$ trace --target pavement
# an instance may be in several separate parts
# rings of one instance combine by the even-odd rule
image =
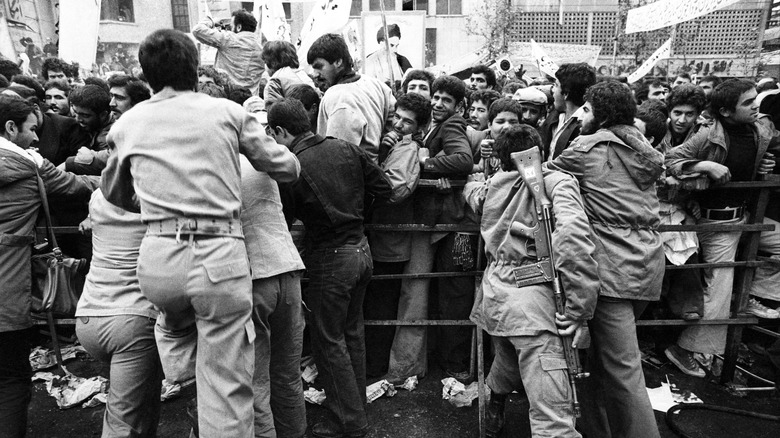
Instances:
[[[392,398],[383,397],[368,405],[367,411],[371,428],[368,438],[465,438],[478,437],[478,409],[476,399],[471,407],[455,408],[441,396],[443,373],[433,365],[428,377],[420,380],[418,388],[411,392],[401,390]],[[750,392],[737,394],[721,385],[711,375],[703,379],[684,375],[663,356],[663,344],[656,347],[653,342],[642,341],[643,349],[651,360],[643,364],[648,387],[655,387],[668,380],[684,391],[693,392],[706,403],[771,415],[780,415],[780,397],[777,392]],[[39,438],[100,437],[104,407],[59,410],[53,398],[47,394],[44,383],[37,382],[34,386],[29,422],[28,437]],[[682,429],[691,437],[725,438],[756,437],[777,438],[780,434],[780,423],[726,413],[695,410],[674,415]],[[163,403],[158,433],[159,438],[187,437],[190,429],[185,410],[187,402],[194,397],[194,387],[183,389],[181,397]],[[530,437],[527,400],[523,395],[514,394],[508,399],[506,437]],[[67,369],[78,376],[89,377],[100,374],[107,377],[107,369],[87,356],[81,356],[66,363]],[[307,421],[310,426],[325,418],[325,410],[320,406],[307,404]],[[666,414],[655,411],[662,438],[679,437],[666,425]],[[663,332],[640,328],[640,338],[673,339]],[[762,362],[754,357],[747,357],[753,372],[771,373]],[[755,381],[739,376],[738,380],[750,386],[760,385]]]

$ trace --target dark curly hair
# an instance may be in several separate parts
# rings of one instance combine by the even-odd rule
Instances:
[[[99,115],[102,113],[110,111],[110,106],[111,96],[107,90],[97,85],[84,85],[86,86],[76,88],[71,91],[69,98],[71,105],[76,106],[83,107],[93,111],[95,114]]]
[[[65,61],[61,59],[57,58],[47,58],[43,63],[41,70],[44,79],[47,80],[49,79],[48,71],[61,71],[69,78],[74,77],[73,73],[73,69],[71,65]]]
[[[317,58],[321,58],[332,64],[341,59],[345,71],[351,71],[354,67],[353,60],[350,54],[348,46],[342,36],[338,34],[325,34],[316,39],[307,53],[307,63],[312,64]]]
[[[45,91],[41,83],[32,77],[19,74],[20,75],[15,75],[11,78],[11,82],[19,84],[25,86],[34,90],[39,101],[45,101]]]
[[[502,112],[509,112],[513,113],[517,115],[519,121],[523,120],[522,119],[522,106],[519,102],[514,100],[510,98],[501,98],[496,100],[490,105],[488,115],[489,122],[492,123],[495,118]]]
[[[595,68],[586,63],[570,63],[561,65],[555,74],[555,76],[560,83],[561,93],[566,96],[567,100],[578,106],[582,106],[585,100],[584,96],[587,89],[595,84],[597,80],[597,76]]]
[[[501,98],[501,94],[494,90],[490,89],[485,89],[483,90],[476,90],[470,94],[470,103],[481,102],[489,108],[493,102]]]
[[[247,11],[243,9],[239,9],[232,12],[232,16],[236,25],[241,25],[242,27],[241,32],[255,32],[257,25],[257,21],[253,15]]]
[[[744,93],[755,88],[755,83],[742,79],[728,79],[717,86],[711,94],[710,105],[712,115],[722,121],[723,117],[719,110],[724,109],[730,111],[734,111],[739,101],[739,97]]]
[[[496,79],[496,75],[494,71],[488,67],[484,65],[477,65],[471,69],[471,74],[484,74],[485,76],[488,87],[492,88],[496,86],[497,81]]]
[[[466,95],[466,87],[463,81],[454,76],[449,75],[437,78],[433,83],[431,89],[431,95],[433,96],[436,92],[441,91],[451,95],[455,99],[456,103],[462,103]]]
[[[657,100],[656,98],[652,100],[646,100],[641,103],[638,107],[638,111],[644,109],[657,111],[663,114],[665,118],[669,118],[669,110],[666,105],[664,101]]]
[[[636,103],[629,87],[619,82],[610,80],[595,84],[589,88],[585,94],[584,99],[591,104],[594,118],[597,124],[603,128],[607,128],[617,125],[633,125],[637,107]]]
[[[195,90],[198,82],[198,51],[191,39],[183,32],[171,29],[160,29],[149,34],[140,44],[138,56],[144,75],[154,92],[158,92],[167,86],[169,86],[178,91],[186,91]]]
[[[431,119],[432,105],[430,100],[416,93],[409,94],[406,94],[399,97],[396,103],[396,110],[399,108],[410,111],[415,114],[415,118],[418,125],[421,128],[425,127]]]
[[[653,137],[652,147],[655,147],[663,140],[667,132],[666,116],[658,110],[640,105],[637,111],[636,118],[644,122],[645,124],[645,138]]]
[[[501,167],[505,171],[517,170],[515,165],[511,159],[511,154],[515,152],[522,152],[536,146],[542,154],[543,152],[542,140],[537,130],[529,125],[523,124],[513,126],[501,134],[495,141],[495,145],[496,153],[501,163]]]
[[[119,74],[111,76],[108,80],[109,88],[117,87],[124,88],[132,104],[135,105],[150,98],[151,94],[146,84],[141,79],[128,75]]]
[[[693,106],[696,112],[699,113],[706,107],[706,98],[703,89],[696,85],[685,83],[686,84],[681,84],[671,90],[666,98],[666,104],[670,113],[676,106],[687,105]]]
[[[643,102],[647,100],[649,92],[649,87],[651,86],[655,88],[669,88],[668,84],[660,79],[655,78],[641,81],[634,84],[635,93],[635,97],[638,102]]]
[[[427,71],[420,69],[414,69],[407,72],[402,84],[402,88],[406,94],[409,82],[413,80],[420,80],[428,82],[430,88],[435,79],[434,75]]]

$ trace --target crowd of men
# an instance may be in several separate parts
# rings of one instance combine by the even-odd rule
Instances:
[[[91,260],[77,314],[77,337],[93,357],[110,365],[110,384],[102,436],[156,436],[161,381],[198,383],[193,434],[205,437],[304,437],[307,427],[300,367],[306,328],[330,417],[310,428],[316,437],[363,437],[370,429],[365,409],[367,380],[385,379],[397,385],[427,375],[432,357],[447,375],[466,383],[470,378],[471,328],[461,326],[364,327],[364,319],[469,319],[492,337],[487,436],[502,434],[507,395],[524,386],[533,436],[580,437],[659,437],[645,386],[635,322],[648,305],[662,298],[671,315],[688,320],[729,318],[734,268],[666,270],[664,266],[735,261],[740,232],[659,232],[660,224],[740,224],[748,220],[748,192],[717,187],[729,181],[750,181],[774,171],[778,132],[758,107],[778,93],[773,81],[754,82],[709,76],[695,84],[687,74],[628,85],[624,78],[601,77],[586,63],[563,64],[554,76],[530,81],[479,64],[465,80],[402,65],[403,77],[396,85],[358,72],[343,37],[331,33],[318,38],[305,56],[313,75],[305,74],[292,43],[257,41],[255,18],[239,9],[225,30],[208,18],[192,29],[194,37],[218,49],[215,67],[198,67],[198,51],[189,37],[175,30],[158,30],[143,40],[138,55],[144,75],[80,78],[66,62],[51,57],[42,63],[42,80],[22,75],[12,62],[0,61],[0,232],[0,437],[24,437],[30,393],[30,260],[40,200],[38,180],[49,198],[55,225],[79,226],[86,234],[63,236],[60,245],[67,255]],[[713,357],[725,351],[725,325],[688,326],[664,353],[684,374],[701,377],[714,371]],[[780,271],[759,267],[753,279],[747,312],[762,318],[780,318]],[[541,239],[532,179],[518,168],[517,156],[533,150],[543,163],[541,187],[550,200],[555,225],[548,249]],[[583,415],[576,419],[564,344],[587,351],[590,378],[578,383]],[[761,233],[760,251],[780,257],[780,228]],[[480,232],[393,230],[393,224],[449,225]],[[562,313],[555,305],[548,255],[566,294]],[[479,285],[465,272],[485,270]],[[296,221],[306,230],[302,236],[289,232]]]

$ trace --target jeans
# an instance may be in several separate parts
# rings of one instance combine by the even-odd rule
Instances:
[[[703,270],[704,282],[704,302],[702,319],[724,319],[730,317],[730,312],[734,275],[734,268],[708,268]],[[689,351],[712,354],[722,354],[725,349],[727,326],[704,325],[686,327],[678,339],[677,345]],[[741,232],[699,232],[701,258],[704,263],[725,262],[734,262]],[[698,224],[719,223],[744,223],[745,218],[729,221],[716,221],[705,219],[698,220]]]
[[[343,433],[359,435],[367,431],[368,425],[365,409],[366,397],[365,353],[363,315],[363,302],[366,288],[373,270],[370,249],[364,237],[360,243],[343,245],[337,248],[317,249],[308,254],[305,262],[310,281],[305,291],[305,300],[311,311],[312,346],[319,375],[327,396],[324,405],[334,416]]]
[[[32,382],[31,383],[32,371],[29,361],[29,355],[32,348],[31,329],[0,332],[0,438],[21,438],[26,435],[28,410],[31,398]]]
[[[582,382],[583,389],[581,396],[582,417],[580,422],[581,430],[587,437],[610,438],[660,438],[655,416],[647,393],[636,333],[635,320],[647,306],[647,302],[601,296],[598,300],[593,317],[589,324],[592,340],[589,356],[591,364],[591,376]]]
[[[566,361],[564,356],[562,343],[559,337],[550,333],[543,333],[536,336],[492,337],[495,354],[495,358],[486,381],[489,388],[497,394],[508,394],[524,386],[529,402],[529,417],[533,437],[582,437],[575,429],[575,418],[573,414],[571,389],[569,385]]]
[[[750,293],[750,295],[762,298],[776,301],[780,301],[780,269],[774,265],[769,267],[760,267],[756,269]],[[759,251],[775,259],[780,258],[780,223],[769,218],[764,218],[763,223],[770,224],[775,226],[775,230],[760,232]]]
[[[79,317],[76,322],[76,333],[81,343],[93,358],[110,365],[110,384],[103,421],[102,437],[155,437],[160,415],[160,397],[161,381],[163,377],[154,334],[154,320],[147,317],[132,315],[117,315],[119,316]]]
[[[170,381],[181,381],[191,376],[194,364],[197,387],[198,422],[200,437],[249,437],[253,435],[253,402],[254,346],[255,330],[251,318],[252,304],[251,283],[245,245],[242,239],[224,237],[184,238],[179,243],[175,238],[146,235],[141,244],[138,265],[138,278],[142,293],[161,311],[154,330],[166,379]]]
[[[306,433],[306,413],[301,376],[300,363],[303,341],[304,320],[301,297],[300,272],[288,272],[268,278],[253,280],[253,296],[254,308],[252,317],[255,325],[256,338],[255,345],[255,372],[253,380],[254,400],[255,437],[272,438],[302,438]]]
[[[368,286],[364,302],[364,318],[370,320],[391,320],[397,317],[401,283],[401,279],[395,280],[380,280],[372,281]],[[378,377],[384,375],[388,369],[389,358],[395,332],[395,326],[366,326],[365,331],[366,359],[367,376],[372,377]],[[385,262],[373,261],[373,275],[402,274],[407,262]]]

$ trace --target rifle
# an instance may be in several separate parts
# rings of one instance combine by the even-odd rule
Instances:
[[[565,297],[558,273],[555,269],[555,259],[552,249],[552,233],[554,229],[554,221],[551,201],[546,194],[543,177],[540,151],[535,147],[524,151],[512,153],[510,156],[532,194],[534,198],[537,217],[537,223],[531,230],[516,221],[511,224],[510,233],[523,236],[535,238],[536,254],[541,273],[552,285],[554,293],[556,312],[560,314],[565,314]],[[562,337],[564,352],[573,399],[573,408],[575,417],[580,418],[580,407],[576,387],[576,379],[586,378],[590,374],[583,371],[577,352],[572,346],[572,336]]]

